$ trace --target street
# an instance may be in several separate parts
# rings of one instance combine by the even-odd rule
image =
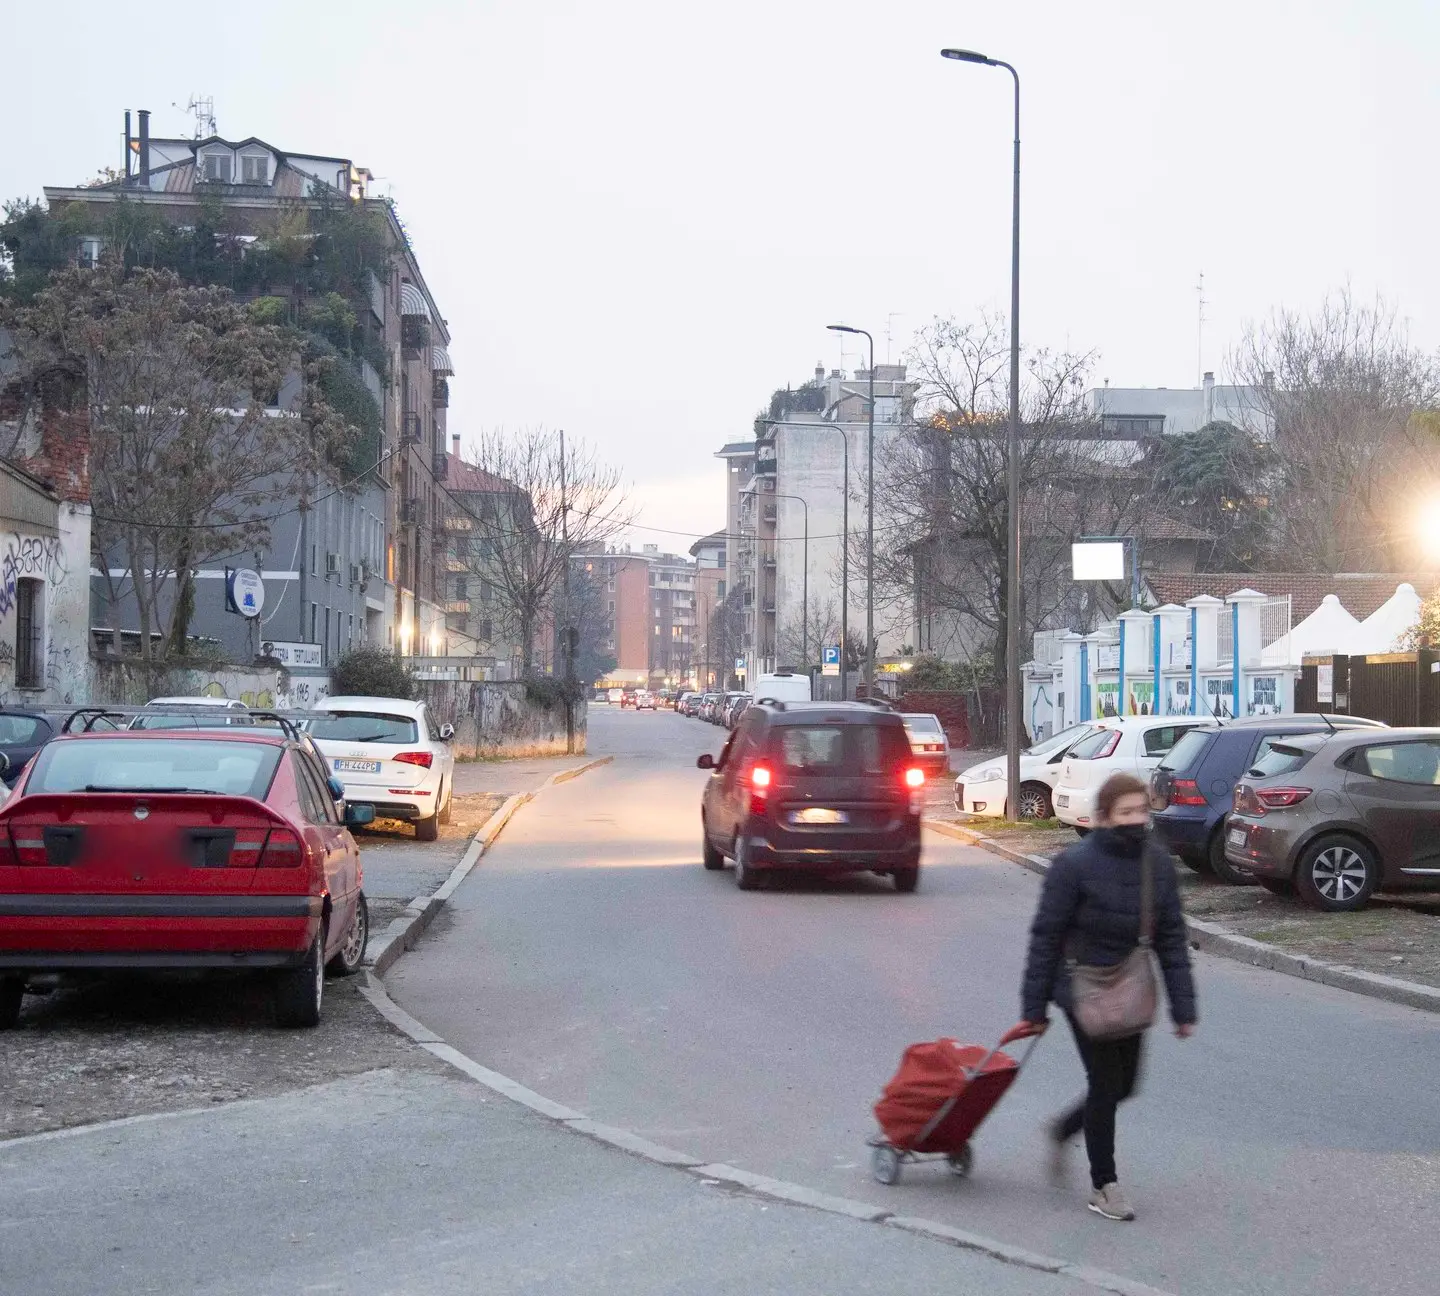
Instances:
[[[699,1156],[954,1225],[1184,1293],[1429,1293],[1440,1252],[1431,1217],[1440,1192],[1440,1113],[1428,1098],[1440,1060],[1440,1025],[1430,1016],[1198,955],[1202,1028],[1191,1042],[1155,1033],[1141,1097],[1121,1111],[1119,1163],[1142,1213],[1135,1226],[1113,1226],[1083,1211],[1083,1157],[1077,1153],[1068,1187],[1047,1184],[1039,1125],[1081,1089],[1080,1069],[1062,1026],[1039,1044],[1033,1064],[978,1136],[975,1179],[959,1184],[935,1166],[912,1167],[893,1189],[869,1179],[864,1140],[873,1127],[868,1109],[908,1043],[949,1034],[986,1041],[1014,1022],[1025,933],[1039,879],[975,849],[930,837],[919,895],[905,898],[877,878],[785,883],[748,895],[698,865],[699,751],[718,750],[724,731],[666,712],[633,714],[597,707],[591,711],[590,752],[615,752],[615,763],[546,793],[520,815],[422,943],[388,978],[401,1006],[473,1059],[588,1115]]]

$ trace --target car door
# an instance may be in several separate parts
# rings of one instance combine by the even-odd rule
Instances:
[[[1421,738],[1370,744],[1354,752],[1346,763],[1345,791],[1369,834],[1380,850],[1383,874],[1387,882],[1405,874],[1417,881],[1427,876],[1440,876],[1440,739]]]
[[[729,734],[717,759],[715,772],[712,778],[714,813],[711,820],[716,840],[727,845],[733,838],[748,807],[748,788],[743,785],[742,764],[744,753],[753,746],[753,727],[742,726]]]
[[[325,880],[332,906],[327,954],[343,940],[352,923],[359,887],[358,849],[349,833],[340,822],[326,779],[309,754],[297,748],[290,752],[300,806],[312,844],[318,844],[324,863]]]

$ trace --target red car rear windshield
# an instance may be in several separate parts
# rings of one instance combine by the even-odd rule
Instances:
[[[881,774],[892,771],[912,758],[909,743],[902,725],[848,724],[816,724],[812,725],[786,725],[779,728],[776,741],[780,762],[788,773],[804,777],[809,776]]]
[[[194,791],[265,799],[281,755],[281,747],[269,743],[192,739],[149,739],[91,736],[53,742],[40,750],[25,789],[27,794],[90,791]]]

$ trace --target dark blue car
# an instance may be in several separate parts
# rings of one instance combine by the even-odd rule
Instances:
[[[1150,788],[1153,827],[1164,843],[1189,866],[1233,884],[1249,884],[1254,878],[1226,860],[1224,848],[1224,821],[1232,806],[1234,786],[1241,776],[1265,754],[1273,743],[1296,735],[1359,727],[1384,727],[1378,722],[1353,716],[1299,714],[1256,717],[1210,724],[1183,734],[1151,775]]]

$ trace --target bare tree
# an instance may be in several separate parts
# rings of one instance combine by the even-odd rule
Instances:
[[[567,570],[575,553],[601,549],[634,519],[617,469],[603,464],[585,443],[540,428],[515,433],[497,430],[482,434],[472,447],[472,464],[495,480],[491,489],[467,510],[470,540],[464,560],[473,573],[494,586],[501,621],[519,648],[522,674],[534,673],[536,640],[551,622],[562,629],[569,624],[562,598]]]
[[[1231,369],[1267,425],[1278,465],[1272,548],[1300,570],[1395,570],[1404,563],[1411,515],[1440,482],[1440,445],[1426,415],[1440,397],[1440,366],[1437,357],[1414,348],[1394,307],[1378,297],[1372,305],[1357,303],[1348,288],[1331,294],[1311,316],[1283,309],[1247,329],[1231,360]]]
[[[183,654],[194,603],[194,573],[205,564],[268,543],[268,510],[292,495],[300,474],[314,474],[349,430],[316,393],[315,372],[305,372],[297,407],[282,411],[275,403],[283,380],[297,367],[296,346],[282,329],[257,322],[225,289],[186,286],[171,272],[143,270],[129,275],[113,264],[93,270],[70,268],[57,271],[31,304],[10,308],[3,320],[11,335],[22,414],[11,451],[24,454],[33,394],[67,401],[88,412],[94,552],[108,580],[114,558],[122,559],[135,595],[143,659],[154,657],[152,630],[163,631],[159,655]]]

